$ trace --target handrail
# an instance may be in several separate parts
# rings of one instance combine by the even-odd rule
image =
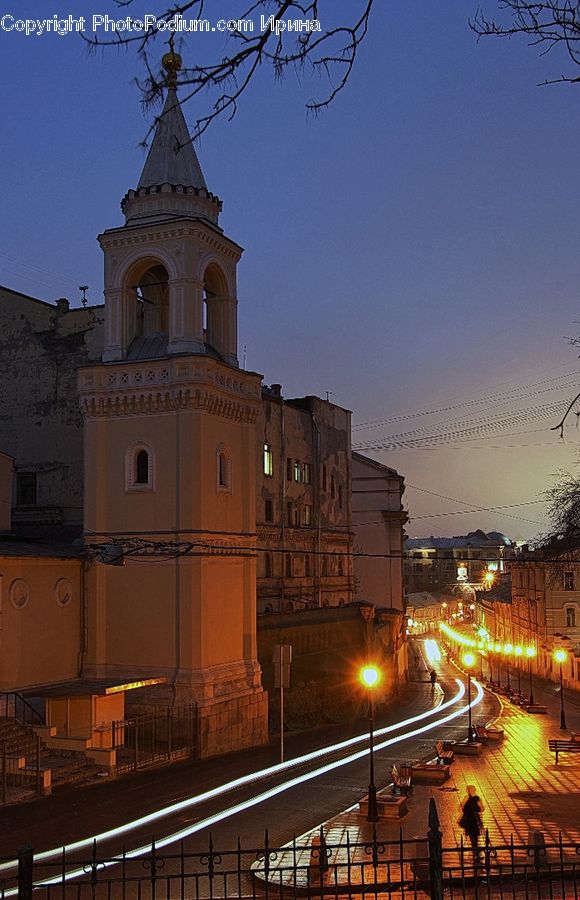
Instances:
[[[0,714],[7,718],[13,718],[22,725],[44,725],[44,718],[22,695],[16,692],[0,692]]]

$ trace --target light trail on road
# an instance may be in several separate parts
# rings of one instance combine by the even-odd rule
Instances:
[[[368,732],[361,734],[334,744],[323,747],[311,752],[242,776],[197,795],[179,801],[119,826],[61,847],[52,849],[35,854],[35,859],[40,862],[62,856],[63,851],[72,852],[92,847],[95,841],[100,842],[123,836],[175,814],[245,786],[253,784],[331,754],[336,753],[362,742],[368,742]],[[442,704],[442,692],[438,698],[436,704],[424,712],[376,730],[375,735],[379,737],[420,721],[459,702],[465,693],[465,687],[460,683],[460,688],[453,698]],[[7,871],[14,867],[16,860],[0,864],[0,873]]]
[[[154,842],[158,850],[189,837],[226,819],[245,811],[290,789],[341,767],[352,763],[368,755],[368,749],[364,748],[348,756],[328,763],[316,769],[302,774],[211,815]],[[376,744],[374,749],[377,751],[425,733],[464,714],[467,707],[461,708],[437,720]],[[122,858],[100,861],[104,869],[128,860],[138,858],[151,852],[151,842],[124,853]],[[35,886],[39,887],[57,884],[74,879],[86,874],[84,869],[80,868],[35,882]],[[465,694],[465,686],[460,679],[456,678],[459,690],[455,698],[437,708],[439,712],[445,707],[457,703]],[[481,685],[473,678],[476,695],[470,704],[472,708],[480,703],[484,695]],[[17,888],[5,891],[4,897],[17,896]],[[62,859],[72,845],[68,846],[57,851]],[[398,726],[387,726],[381,733],[401,726],[400,722]],[[349,744],[361,738],[357,738],[341,744]],[[425,713],[412,719],[425,718]],[[296,759],[287,762],[297,764]],[[279,764],[275,769],[287,764]],[[323,751],[315,751],[316,755]],[[52,855],[54,851],[46,851]],[[14,863],[6,864],[13,867]],[[327,753],[329,748],[323,748]],[[40,854],[36,857],[38,861]]]

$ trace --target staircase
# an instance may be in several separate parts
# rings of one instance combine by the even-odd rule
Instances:
[[[14,718],[0,716],[0,804],[18,802],[47,794],[67,786],[83,784],[97,779],[104,771],[97,765],[88,763],[83,753],[79,751],[57,751],[49,749],[37,735],[32,726],[23,725]]]

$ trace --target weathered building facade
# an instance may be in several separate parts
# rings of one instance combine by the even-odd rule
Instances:
[[[14,524],[81,524],[83,513],[83,432],[76,385],[76,372],[79,367],[99,358],[102,351],[104,310],[102,306],[71,309],[67,300],[61,298],[55,305],[38,300],[0,286],[0,357],[2,361],[2,389],[0,393],[0,448],[14,458],[16,477],[14,486],[12,519]]]
[[[256,518],[258,539],[258,569],[257,592],[259,612],[277,612],[328,606],[343,606],[354,599],[351,516],[350,411],[312,396],[298,399],[284,399],[277,385],[262,390],[262,399],[257,422],[257,439],[262,452],[257,458]]]

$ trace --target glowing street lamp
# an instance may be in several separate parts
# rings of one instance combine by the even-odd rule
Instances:
[[[368,689],[369,705],[369,772],[368,805],[367,821],[376,823],[379,819],[377,804],[376,788],[374,774],[374,698],[373,691],[379,684],[381,675],[380,671],[375,665],[366,665],[360,670],[359,677],[361,682]]]
[[[526,654],[528,658],[529,689],[529,704],[532,705],[534,704],[533,688],[532,675],[532,658],[536,655],[536,651],[534,646],[531,645],[526,648]]]
[[[563,683],[563,664],[567,659],[567,653],[564,649],[560,648],[554,651],[554,658],[557,663],[559,663],[560,688],[561,710],[561,719],[560,726],[561,730],[566,730],[566,724],[564,704]]]
[[[468,741],[469,743],[473,742],[472,720],[471,707],[471,668],[475,663],[476,659],[474,654],[470,652],[463,654],[462,661],[467,670],[468,680]]]

